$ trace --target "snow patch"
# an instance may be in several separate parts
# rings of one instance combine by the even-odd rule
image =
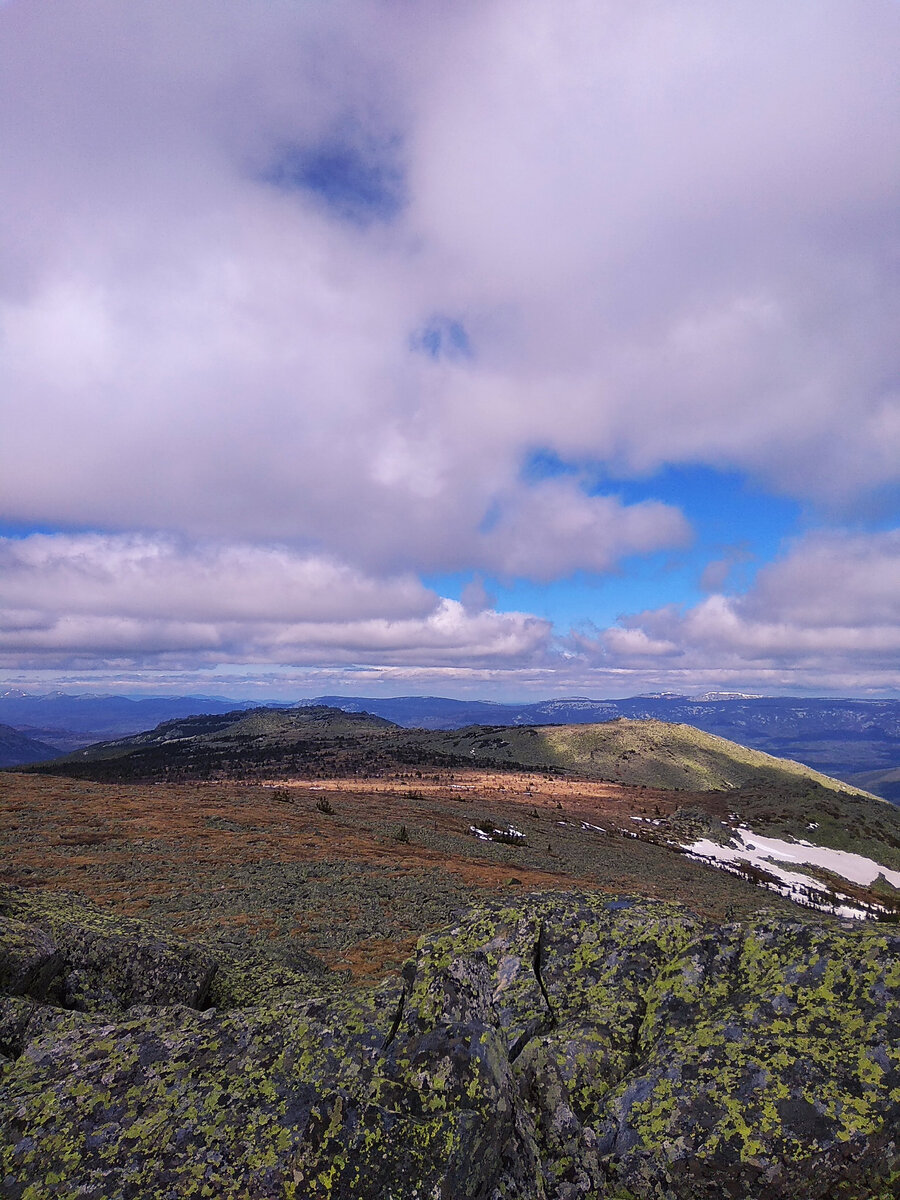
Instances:
[[[686,853],[714,866],[735,871],[748,864],[766,872],[773,879],[764,885],[793,900],[840,916],[861,919],[881,910],[880,906],[833,903],[828,900],[829,892],[825,883],[803,872],[803,865],[819,866],[853,883],[869,886],[881,873],[892,885],[900,887],[900,872],[893,871],[861,855],[814,845],[805,841],[790,842],[757,834],[745,826],[733,831],[739,846],[725,846],[704,837],[684,847]]]
[[[853,883],[869,887],[881,873],[895,887],[900,888],[900,871],[891,870],[864,856],[855,853],[823,847],[804,840],[788,841],[756,834],[746,827],[739,827],[734,832],[748,849],[759,855],[768,856],[789,862],[819,866]]]
[[[525,834],[510,824],[509,826],[502,828],[485,828],[475,825],[470,825],[468,832],[483,841],[494,841],[511,842],[525,839]]]

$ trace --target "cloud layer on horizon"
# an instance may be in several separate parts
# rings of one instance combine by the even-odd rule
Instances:
[[[135,680],[140,671],[213,673],[219,665],[254,667],[286,689],[300,668],[316,669],[319,688],[347,686],[364,676],[372,687],[440,685],[455,692],[478,684],[511,693],[617,692],[731,687],[830,692],[848,690],[900,691],[900,532],[867,535],[815,534],[799,540],[784,557],[760,571],[754,586],[741,595],[714,594],[686,611],[673,606],[623,617],[615,627],[555,634],[550,623],[524,613],[498,613],[489,607],[489,596],[468,605],[435,595],[410,575],[378,580],[331,561],[297,554],[284,547],[183,543],[130,535],[35,535],[22,539],[0,539],[0,664],[13,673],[97,669]]]
[[[379,580],[325,558],[297,554],[284,547],[184,543],[133,535],[36,535],[21,539],[0,539],[0,666],[40,669],[96,664],[110,670],[142,667],[210,667],[221,663],[304,664],[378,663],[479,664],[496,660],[526,663],[548,641],[549,624],[526,614],[499,613],[439,597],[409,575]]]
[[[884,691],[900,691],[900,530],[874,534],[814,533],[797,541],[784,556],[763,568],[750,589],[739,596],[715,593],[685,612],[673,606],[624,617],[618,626],[591,634],[575,634],[571,645],[585,662],[641,675],[651,666],[661,678],[695,677],[741,680],[769,689],[836,690],[866,688]]]
[[[166,12],[148,0],[11,0],[0,8],[0,194],[5,212],[0,238],[0,513],[21,526],[102,531],[4,543],[0,601],[6,669],[152,663],[368,664],[397,670],[550,671],[561,687],[627,678],[637,687],[734,671],[733,679],[857,680],[852,686],[900,688],[896,611],[857,561],[886,586],[896,578],[894,536],[839,532],[900,485],[900,138],[900,8],[890,0],[710,2],[483,0],[410,7],[374,0],[315,5],[187,0]],[[693,530],[676,503],[624,501],[616,485],[674,463],[738,471],[811,507],[836,527],[792,547],[743,597],[717,593],[695,608],[629,615],[612,630],[572,634],[529,614],[475,610],[424,587],[420,574],[467,571],[546,582],[689,544]],[[532,479],[526,468],[537,450],[573,465],[563,478]]]

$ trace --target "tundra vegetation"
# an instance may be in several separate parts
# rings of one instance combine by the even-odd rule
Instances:
[[[0,1193],[23,1200],[136,1197],[411,1197],[558,1200],[640,1197],[889,1200],[900,1187],[900,938],[892,921],[900,896],[884,876],[856,894],[884,919],[845,921],[766,889],[765,870],[716,871],[681,851],[699,836],[728,845],[738,824],[870,855],[889,872],[900,867],[900,814],[889,805],[788,764],[696,738],[684,727],[541,730],[406,731],[364,716],[308,711],[305,723],[264,711],[181,721],[33,772],[0,773]]]

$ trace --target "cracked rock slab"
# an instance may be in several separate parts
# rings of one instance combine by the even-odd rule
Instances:
[[[254,1007],[203,1012],[146,1000],[125,1014],[82,1013],[40,1020],[0,1079],[0,1193],[16,1200],[35,1200],[48,1179],[60,1200],[214,1197],[218,1200],[589,1200],[895,1200],[900,1183],[900,939],[878,926],[819,925],[764,915],[745,925],[713,926],[679,906],[591,893],[553,892],[496,902],[466,914],[457,926],[423,939],[400,977],[375,991],[304,998],[288,990]]]

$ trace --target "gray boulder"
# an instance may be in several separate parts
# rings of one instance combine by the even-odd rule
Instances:
[[[27,995],[38,1001],[49,1000],[65,1008],[88,1012],[121,1012],[136,1004],[183,1004],[197,1008],[203,1004],[218,966],[212,954],[183,940],[153,932],[139,921],[110,915],[70,896],[48,893],[16,893],[6,890],[0,898],[0,992],[10,995]]]
[[[900,940],[883,927],[810,923],[763,915],[749,925],[714,926],[677,906],[587,893],[544,893],[488,905],[466,915],[457,927],[423,939],[401,976],[373,992],[344,992],[313,999],[287,988],[275,1002],[263,987],[259,1004],[223,1012],[145,1000],[124,1014],[59,1013],[22,1038],[0,1081],[0,1194],[30,1200],[39,1181],[50,1180],[60,1200],[214,1197],[218,1200],[628,1200],[832,1200],[896,1200],[900,1178]],[[117,996],[132,996],[143,970]]]

